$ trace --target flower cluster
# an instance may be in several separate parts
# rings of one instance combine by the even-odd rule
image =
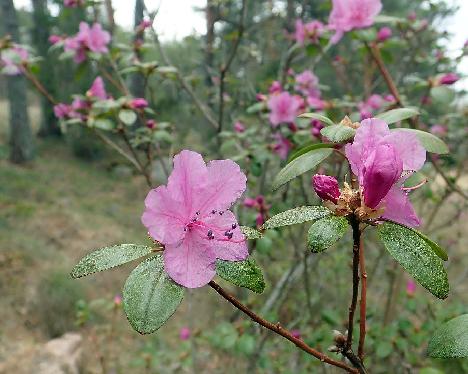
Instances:
[[[395,98],[391,95],[382,96],[378,94],[373,94],[366,100],[362,102],[358,103],[358,108],[360,112],[361,120],[373,117],[376,112],[384,107],[385,104],[389,105],[395,103]]]
[[[267,204],[263,195],[258,195],[257,197],[253,198],[245,198],[243,204],[245,207],[256,210],[258,213],[256,217],[256,225],[259,226],[263,225],[267,218],[269,209],[270,209],[270,205]]]
[[[330,207],[335,210],[337,214],[345,215],[353,213],[362,219],[384,218],[410,226],[420,226],[420,220],[416,214],[408,197],[408,192],[413,189],[404,187],[404,182],[410,174],[422,168],[426,158],[426,152],[415,135],[401,131],[390,131],[387,124],[381,120],[373,118],[362,121],[356,133],[353,143],[346,145],[345,152],[353,172],[358,177],[359,189],[354,191],[347,183],[343,190],[339,190],[337,179],[332,177],[319,175],[314,176],[314,187],[319,197],[330,202]]]
[[[79,31],[75,36],[69,37],[64,40],[64,49],[67,53],[69,51],[74,53],[74,59],[76,63],[81,63],[86,60],[87,54],[89,51],[94,53],[103,54],[108,52],[108,45],[111,39],[110,35],[107,31],[103,30],[101,25],[97,22],[90,27],[86,22],[81,22],[79,26]]]
[[[8,75],[17,75],[21,74],[24,70],[24,64],[28,63],[29,54],[27,50],[19,45],[13,44],[12,46],[1,51],[0,66],[3,74]]]

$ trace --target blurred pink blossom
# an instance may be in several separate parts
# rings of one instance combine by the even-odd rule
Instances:
[[[318,98],[320,97],[319,80],[317,76],[310,70],[306,70],[296,76],[295,79],[296,84],[295,89],[303,94],[303,95]]]
[[[271,96],[268,101],[268,106],[270,110],[270,116],[269,118],[272,125],[276,126],[281,123],[285,123],[294,122],[298,114],[299,109],[304,101],[299,97],[290,95],[288,92],[283,92]]]
[[[391,28],[387,27],[383,27],[381,28],[380,28],[377,34],[377,39],[379,42],[383,42],[390,38],[392,36],[392,32]]]
[[[446,135],[448,131],[447,126],[439,124],[434,124],[436,125],[431,126],[430,131],[432,134],[440,136],[444,136]]]
[[[314,20],[305,24],[300,20],[296,20],[294,37],[297,43],[302,45],[306,42],[309,41],[313,43],[317,43],[320,37],[323,33],[325,31],[325,27],[323,23],[317,20]]]
[[[406,292],[408,296],[414,296],[414,295],[416,291],[416,283],[411,279],[407,281],[406,288]]]
[[[273,145],[273,152],[279,155],[279,156],[282,160],[286,159],[293,145],[292,144],[289,140],[280,133],[278,132],[273,135],[275,142]]]
[[[12,45],[14,46],[1,52],[0,66],[3,70],[2,73],[6,75],[17,75],[21,74],[24,70],[22,64],[26,63],[29,57],[28,51],[24,48],[18,45]]]
[[[101,24],[95,23],[91,28],[86,22],[81,22],[79,26],[79,31],[75,36],[65,39],[64,51],[73,51],[75,54],[74,58],[75,62],[80,63],[86,59],[86,52],[89,51],[96,53],[107,53],[108,51],[107,45],[111,39],[110,35],[107,31],[103,30]]]
[[[150,119],[146,121],[146,127],[150,129],[154,129],[156,126],[156,121],[152,119]]]
[[[290,331],[292,336],[297,339],[301,339],[302,335],[301,336],[301,331],[298,329],[294,329]]]
[[[380,0],[332,0],[333,7],[329,17],[328,29],[335,30],[335,35],[331,38],[332,43],[337,43],[345,33],[355,29],[365,28],[373,25],[375,17],[381,12],[382,5]]]
[[[243,133],[245,130],[245,125],[239,121],[237,121],[237,123],[236,121],[234,125],[233,128],[234,126],[234,131],[237,133]]]
[[[121,305],[122,301],[122,296],[120,294],[116,294],[118,295],[115,295],[113,300],[115,305],[117,305],[115,306]]]
[[[83,6],[84,4],[84,0],[64,0],[64,6],[67,7],[72,7],[74,8],[79,6]]]
[[[319,121],[315,119],[314,118],[311,122],[311,133],[314,137],[321,138],[321,129],[325,126],[323,126],[322,122]]]
[[[129,104],[132,109],[143,109],[147,107],[148,105],[148,103],[146,99],[142,98],[135,98],[131,100]]]
[[[104,83],[101,77],[99,75],[93,82],[90,88],[85,94],[89,97],[96,98],[101,100],[105,100],[107,98],[107,94],[105,88]]]
[[[458,81],[461,78],[455,73],[450,72],[445,74],[441,77],[439,79],[439,83],[443,85],[451,85]]]
[[[191,335],[191,331],[189,327],[182,327],[179,332],[179,338],[184,341],[190,339]]]
[[[269,88],[269,92],[270,94],[274,94],[281,93],[282,89],[281,83],[278,81],[273,81],[270,87]]]
[[[62,37],[58,35],[53,34],[52,36],[51,34],[48,40],[51,44],[55,44],[63,40],[63,37]]]

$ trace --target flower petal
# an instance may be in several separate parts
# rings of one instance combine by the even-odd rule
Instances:
[[[204,222],[208,228],[213,232],[214,239],[208,241],[207,245],[210,246],[218,259],[233,261],[240,261],[247,258],[249,254],[245,237],[240,229],[235,216],[230,210],[224,211],[222,215],[218,213],[212,215],[204,220]],[[232,232],[233,235],[230,240],[225,234],[227,232]],[[203,232],[204,237],[208,237],[205,231]]]
[[[171,244],[180,242],[185,234],[184,229],[184,221],[180,214],[183,209],[181,203],[173,199],[171,194],[164,185],[150,191],[145,200],[145,210],[141,219],[143,224],[148,230],[152,238],[164,244]]]
[[[184,217],[189,219],[194,215],[198,208],[196,208],[196,202],[200,197],[200,190],[208,181],[208,171],[201,155],[193,151],[183,150],[174,157],[174,168],[168,180],[167,188],[173,199],[179,201],[183,204],[183,208],[181,212]]]
[[[420,169],[424,165],[426,158],[426,152],[424,148],[421,144],[416,135],[408,132],[400,131],[395,131],[388,135],[383,139],[394,146],[403,162],[403,170],[407,171],[409,170],[416,171]]]
[[[188,233],[183,241],[177,245],[166,245],[164,253],[164,258],[165,270],[172,279],[179,284],[188,288],[195,288],[205,286],[215,275],[216,257],[211,247],[206,245],[208,241],[203,239],[194,231]]]
[[[223,210],[227,209],[242,195],[246,188],[246,183],[247,179],[245,175],[241,170],[238,164],[230,160],[216,160],[210,162],[207,167],[208,173],[208,181],[198,192],[196,206],[199,211],[206,213],[212,210]]]
[[[417,215],[407,195],[399,186],[395,185],[389,192],[382,202],[382,206],[385,207],[385,211],[382,217],[411,227],[416,227],[420,225],[421,221]]]

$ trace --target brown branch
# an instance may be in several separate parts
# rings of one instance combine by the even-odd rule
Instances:
[[[359,259],[361,282],[361,288],[360,311],[360,331],[358,351],[358,356],[362,363],[364,356],[364,348],[366,333],[366,309],[367,287],[367,275],[365,265],[365,258],[363,240],[360,240],[359,244]]]
[[[28,68],[27,66],[23,66],[24,70],[24,74],[29,81],[37,88],[40,93],[44,95],[49,102],[53,105],[57,105],[57,102],[49,93],[45,88],[40,82]]]
[[[210,281],[209,284],[214,290],[235,307],[250,317],[255,322],[288,340],[307,353],[326,363],[343,369],[350,373],[359,373],[359,371],[349,366],[342,362],[333,359],[306,344],[304,341],[295,337],[286,329],[279,324],[274,324],[264,319],[252,311],[233,296],[228,293],[219,285],[215,281]]]
[[[131,144],[131,143],[123,126],[125,125],[122,125],[122,127],[119,131],[119,132],[131,153],[133,157],[138,165],[138,168],[141,173],[144,177],[146,181],[148,186],[151,188],[153,187],[152,184],[151,178],[148,172],[140,160],[134,148]]]

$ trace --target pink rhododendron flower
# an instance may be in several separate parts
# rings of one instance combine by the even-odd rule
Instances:
[[[93,82],[89,90],[87,91],[86,95],[90,97],[96,98],[101,100],[105,100],[107,98],[107,94],[105,88],[104,83],[101,77],[99,75]]]
[[[64,6],[67,7],[72,7],[74,8],[79,6],[83,6],[84,4],[84,0],[64,0]]]
[[[246,177],[237,164],[230,160],[215,160],[206,165],[201,155],[195,152],[184,150],[174,157],[174,168],[166,184],[150,191],[145,201],[145,210],[142,216],[142,223],[147,227],[150,236],[165,245],[164,262],[166,272],[176,282],[188,288],[204,287],[214,276],[216,259],[231,261],[239,261],[248,257],[248,251],[244,236],[239,227],[236,218],[229,208],[242,194],[246,187]]]
[[[276,126],[281,123],[285,123],[294,122],[298,113],[298,111],[302,104],[302,99],[298,97],[290,95],[288,92],[282,92],[282,93],[271,96],[268,102],[268,106],[271,112],[269,118],[272,125]]]
[[[317,138],[321,138],[321,130],[324,126],[323,125],[319,120],[313,119],[311,122],[311,135]]]
[[[314,75],[312,71],[308,70],[296,75],[295,80],[296,82],[295,89],[300,92],[304,95],[319,98],[320,96],[320,91],[318,86],[319,80],[316,75]]]
[[[381,11],[382,5],[380,0],[332,0],[333,7],[329,17],[329,22],[328,26],[331,30],[335,30],[335,34],[331,40],[333,43],[337,43],[342,37],[344,33],[356,29],[370,27],[374,22],[375,16]]]
[[[237,123],[236,121],[234,125],[233,128],[234,126],[234,131],[237,133],[243,133],[245,131],[245,127],[244,124],[239,121],[237,121]]]
[[[269,88],[269,93],[272,94],[281,93],[282,91],[282,87],[280,82],[278,81],[273,81],[270,87]]]
[[[3,51],[1,55],[0,65],[2,68],[2,73],[6,75],[17,75],[22,73],[24,68],[22,64],[28,61],[29,55],[28,51],[24,48],[18,45],[14,45],[13,47]]]
[[[362,102],[361,101],[358,105],[359,111],[360,109],[361,120],[366,119],[372,117],[374,112],[379,109],[383,106],[385,100],[382,96],[377,94],[372,94],[366,101]]]
[[[333,177],[324,175],[317,174],[313,176],[313,187],[318,196],[323,200],[331,201],[336,204],[341,194],[338,183],[337,179]]]
[[[362,121],[360,126],[357,130],[353,143],[345,146],[346,155],[351,165],[353,173],[357,175],[361,187],[363,191],[364,203],[369,207],[375,209],[385,209],[382,217],[410,226],[417,226],[421,223],[410,202],[403,185],[406,176],[402,176],[402,172],[413,172],[421,169],[425,161],[426,153],[416,136],[410,133],[402,131],[390,131],[387,124],[379,119],[373,118]]]
[[[189,339],[191,335],[191,331],[190,328],[186,327],[182,327],[179,332],[179,338],[184,341]]]
[[[132,99],[129,104],[132,109],[143,109],[147,107],[148,106],[148,102],[143,98],[134,98],[136,99]]]
[[[280,133],[276,133],[272,136],[275,140],[275,142],[273,146],[273,152],[279,155],[279,156],[282,160],[286,159],[293,145],[292,144],[288,139],[281,134]]]
[[[71,106],[63,103],[56,104],[53,108],[55,116],[60,119],[68,117],[70,113],[72,110]]]
[[[440,136],[444,136],[446,135],[448,131],[447,126],[439,124],[434,124],[436,125],[431,126],[430,131],[432,134]]]
[[[77,63],[83,62],[86,58],[86,52],[91,51],[95,53],[107,53],[108,51],[107,45],[110,41],[111,38],[109,33],[101,28],[103,27],[99,23],[95,23],[91,28],[86,22],[81,22],[79,26],[79,32],[74,36],[66,39],[64,47],[65,51],[73,51],[75,54],[74,58]]]
[[[303,45],[306,41],[310,41],[313,43],[317,43],[320,37],[323,33],[325,31],[325,27],[322,22],[316,20],[309,22],[305,24],[300,20],[296,20],[295,27],[294,39],[295,39],[297,43]]]
[[[54,34],[49,36],[48,40],[51,44],[55,44],[63,40],[63,37]]]
[[[383,27],[381,28],[380,28],[377,34],[377,39],[379,42],[383,42],[390,38],[392,36],[392,32],[391,28],[387,27]]]
[[[451,85],[458,81],[460,78],[457,74],[453,73],[448,73],[439,78],[439,82],[440,84],[445,85]]]
[[[320,110],[322,110],[326,108],[327,106],[327,102],[319,98],[312,96],[308,96],[306,100],[308,105],[313,109]]]

